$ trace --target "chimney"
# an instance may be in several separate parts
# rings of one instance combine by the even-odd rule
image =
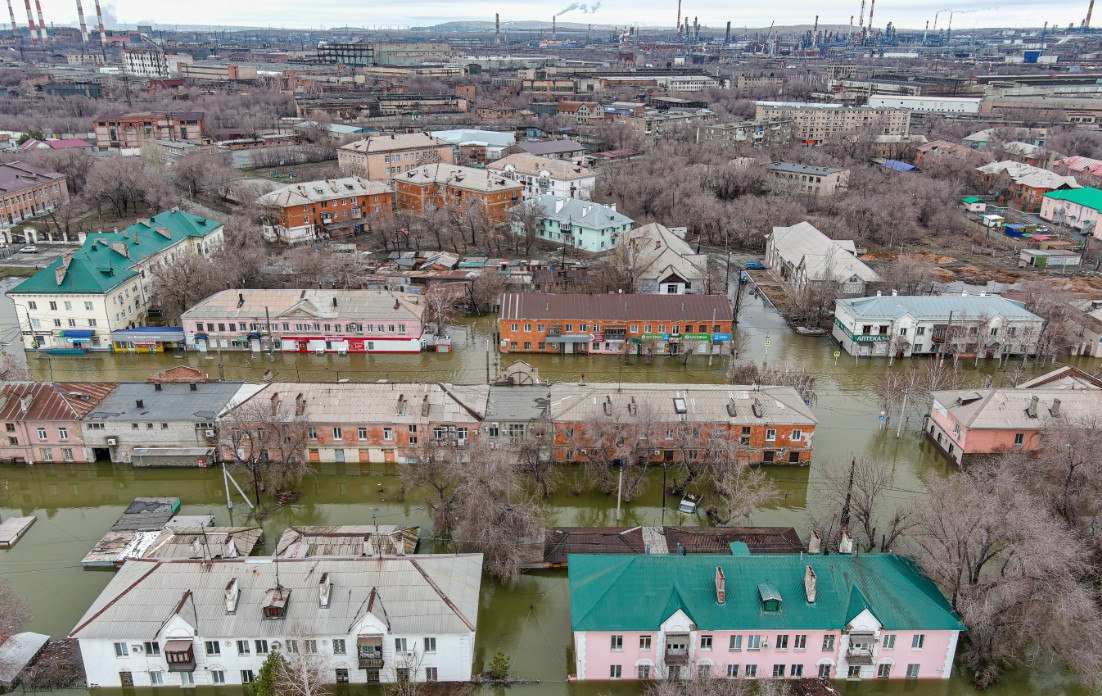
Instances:
[[[406,407],[404,394],[400,394],[398,398],[396,411],[398,415],[405,415]]]
[[[278,392],[273,392],[270,398],[271,415],[273,415],[277,413],[279,409],[281,401],[280,396]]]
[[[715,574],[715,589],[717,602],[721,605],[725,603],[726,594],[725,581],[725,574],[721,566],[717,566]]]
[[[822,544],[820,536],[816,532],[812,531],[808,541],[808,553],[817,555],[821,553],[822,549]]]
[[[24,413],[28,411],[34,399],[33,395],[29,394],[24,394],[20,399],[20,411]]]
[[[137,399],[136,402],[136,406],[139,410],[144,408],[144,401],[141,399]]]
[[[239,293],[237,308],[241,308],[244,304],[245,301],[243,293]]]
[[[1027,416],[1031,418],[1037,418],[1037,409],[1039,401],[1039,397],[1035,395],[1031,397],[1030,403],[1026,410]]]
[[[816,599],[816,574],[810,565],[806,565],[805,570],[804,584],[807,601],[809,603],[815,603]]]
[[[898,296],[898,292],[897,290],[893,288],[891,294],[893,297],[897,297]]]
[[[319,581],[319,608],[329,608],[331,597],[332,584],[329,579],[329,575],[326,571],[322,575]]]
[[[421,409],[421,413],[422,417],[428,417],[430,410],[430,405],[427,393],[423,398]]]
[[[1057,398],[1054,399],[1051,407],[1050,412],[1053,417],[1059,417],[1061,410],[1061,400]]]
[[[295,404],[295,410],[296,416],[300,416],[304,414],[306,406],[306,399],[301,392],[296,395]]]
[[[841,530],[841,539],[839,545],[839,553],[844,554],[849,554],[853,553],[853,549],[854,543],[847,526]]]
[[[224,601],[227,614],[235,614],[238,602],[240,596],[240,592],[236,578],[230,580],[225,589]]]

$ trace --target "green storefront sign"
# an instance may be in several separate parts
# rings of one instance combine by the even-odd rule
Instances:
[[[641,339],[647,341],[667,341],[669,338],[669,334],[657,333],[644,333],[641,335]]]
[[[711,334],[707,333],[686,333],[681,335],[682,340],[690,340],[711,341]]]

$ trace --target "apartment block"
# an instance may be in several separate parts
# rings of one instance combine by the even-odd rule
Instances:
[[[825,142],[836,136],[857,131],[867,132],[871,135],[909,135],[911,111],[892,108],[849,107],[840,104],[820,104],[816,103],[759,101],[756,105],[755,121],[782,119],[791,119],[793,136],[798,140],[811,144]]]
[[[342,173],[378,181],[385,181],[395,176],[415,169],[428,163],[455,164],[454,150],[452,145],[427,133],[396,133],[374,136],[346,144],[338,150],[338,165]]]

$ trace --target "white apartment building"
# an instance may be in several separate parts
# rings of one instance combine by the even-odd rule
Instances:
[[[757,101],[755,120],[791,119],[793,138],[809,143],[823,142],[841,134],[865,129],[873,135],[909,135],[911,111],[896,108],[849,107],[835,103],[829,104],[794,102]]]
[[[931,113],[972,114],[979,114],[982,98],[917,96],[882,94],[872,94],[868,100],[868,107],[873,108],[903,109]]]
[[[119,232],[89,234],[80,250],[63,255],[7,293],[14,303],[24,346],[27,350],[64,350],[111,349],[111,331],[140,327],[144,322],[152,302],[155,271],[168,264],[178,263],[190,255],[208,255],[222,247],[224,231],[222,223],[173,209],[139,222]]]
[[[516,153],[487,165],[487,169],[494,171],[506,178],[517,181],[523,185],[522,197],[525,201],[534,199],[546,193],[560,198],[589,199],[596,184],[596,172],[568,161],[536,156],[524,153]]]
[[[139,50],[127,49],[122,52],[123,66],[123,72],[133,76],[149,78],[173,78],[178,76],[178,64],[183,63],[192,63],[194,59],[190,54],[169,53],[159,50]]]
[[[270,653],[278,652],[291,664],[311,664],[326,683],[391,683],[403,679],[419,682],[465,682],[471,679],[482,565],[482,554],[284,558],[260,557],[181,560],[135,559],[126,562],[68,636],[79,643],[89,688],[240,685],[254,682]]]

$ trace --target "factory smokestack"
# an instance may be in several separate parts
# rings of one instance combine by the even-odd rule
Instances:
[[[1089,4],[1088,11],[1084,20],[1083,21],[1083,28],[1088,29],[1090,28],[1093,9],[1095,4],[1095,0],[1091,0]]]
[[[930,23],[929,20],[926,20],[925,28],[923,36],[923,42],[925,45],[926,41]]]
[[[873,22],[875,6],[875,0],[871,0],[869,14],[868,29],[870,33],[874,32],[874,27]]]
[[[681,32],[681,18],[682,0],[678,0],[677,15],[677,22],[676,27],[677,37],[680,38]]]
[[[813,27],[812,34],[812,44],[813,48],[817,48],[818,38],[818,33],[819,15],[816,15]]]
[[[80,30],[81,30],[82,43],[87,44],[89,39],[85,15],[82,6],[81,0],[76,0],[76,5],[78,14]]]
[[[495,13],[495,44],[501,44],[500,29],[500,17],[499,13]]]
[[[30,0],[25,0],[29,31],[32,44],[37,44],[38,40],[35,25],[32,8],[31,7]]]
[[[725,45],[729,45],[731,40],[731,21],[727,21],[726,25],[725,40]],[[13,24],[14,26],[14,19]]]
[[[102,13],[100,4],[100,0],[95,0],[98,28],[100,35],[101,44],[105,47],[107,43],[107,39],[103,21]]]
[[[864,40],[865,32],[865,0],[861,0],[861,4],[859,18],[859,27],[858,32],[862,41]]]
[[[13,37],[14,39],[17,35],[17,26],[13,8],[12,5],[12,0],[8,0],[7,4],[8,6]]]
[[[39,24],[39,31],[40,39],[45,43],[48,37],[41,6],[41,0],[35,0]]]
[[[553,16],[552,29],[552,40],[556,40],[557,34],[557,16]]]

